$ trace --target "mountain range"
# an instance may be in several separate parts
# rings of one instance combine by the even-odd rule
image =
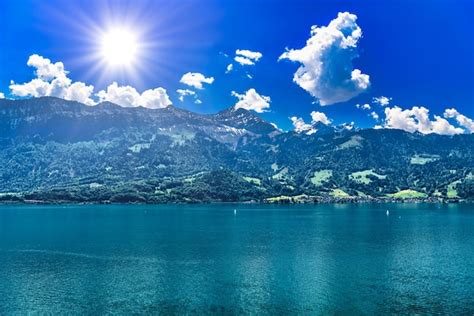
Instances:
[[[171,106],[162,109],[126,108],[107,102],[92,106],[50,97],[16,100],[0,99],[0,200],[26,202],[132,202],[155,203],[194,202],[323,202],[346,201],[425,200],[457,201],[474,199],[474,134],[448,136],[433,134],[425,135],[392,129],[352,129],[315,123],[312,133],[283,132],[251,111],[232,108],[210,115],[198,114]]]

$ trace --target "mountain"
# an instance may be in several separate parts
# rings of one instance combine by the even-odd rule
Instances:
[[[176,202],[259,201],[270,202],[408,200],[451,200],[474,199],[474,135],[445,136],[433,134],[425,135],[390,129],[375,129],[352,130],[317,123],[314,127],[316,132],[309,135],[292,132],[283,132],[248,110],[231,108],[212,115],[202,115],[171,106],[162,109],[124,108],[109,102],[102,103],[93,107],[52,97],[23,100],[0,100],[0,200],[59,202],[138,202],[159,203]]]

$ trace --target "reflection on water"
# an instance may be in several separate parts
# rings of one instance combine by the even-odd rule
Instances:
[[[398,204],[370,205],[262,206],[249,205],[153,206],[1,206],[0,214],[0,314],[22,313],[146,313],[183,314],[189,313],[302,314],[349,314],[426,313],[473,314],[474,307],[474,205]]]

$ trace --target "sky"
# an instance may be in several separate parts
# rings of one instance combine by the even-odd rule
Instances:
[[[316,122],[336,125],[353,122],[357,127],[399,128],[412,132],[448,134],[474,133],[474,36],[474,2],[469,0],[365,0],[343,1],[331,0],[293,1],[265,0],[219,1],[215,0],[145,1],[0,0],[0,97],[15,99],[51,95],[82,102],[92,106],[102,101],[111,101],[123,106],[165,107],[169,104],[199,113],[214,113],[232,106],[249,109],[283,129],[311,133]]]

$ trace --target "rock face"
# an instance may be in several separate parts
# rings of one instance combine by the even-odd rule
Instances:
[[[474,135],[445,136],[413,134],[398,130],[379,129],[349,130],[318,123],[315,133],[308,135],[281,131],[248,110],[231,108],[212,115],[202,115],[170,106],[164,109],[124,108],[108,102],[92,107],[78,103],[50,97],[24,100],[0,100],[0,193],[22,192],[34,199],[80,201],[130,201],[153,202],[188,201],[230,201],[259,200],[284,196],[314,197],[328,199],[417,198],[474,199]]]

